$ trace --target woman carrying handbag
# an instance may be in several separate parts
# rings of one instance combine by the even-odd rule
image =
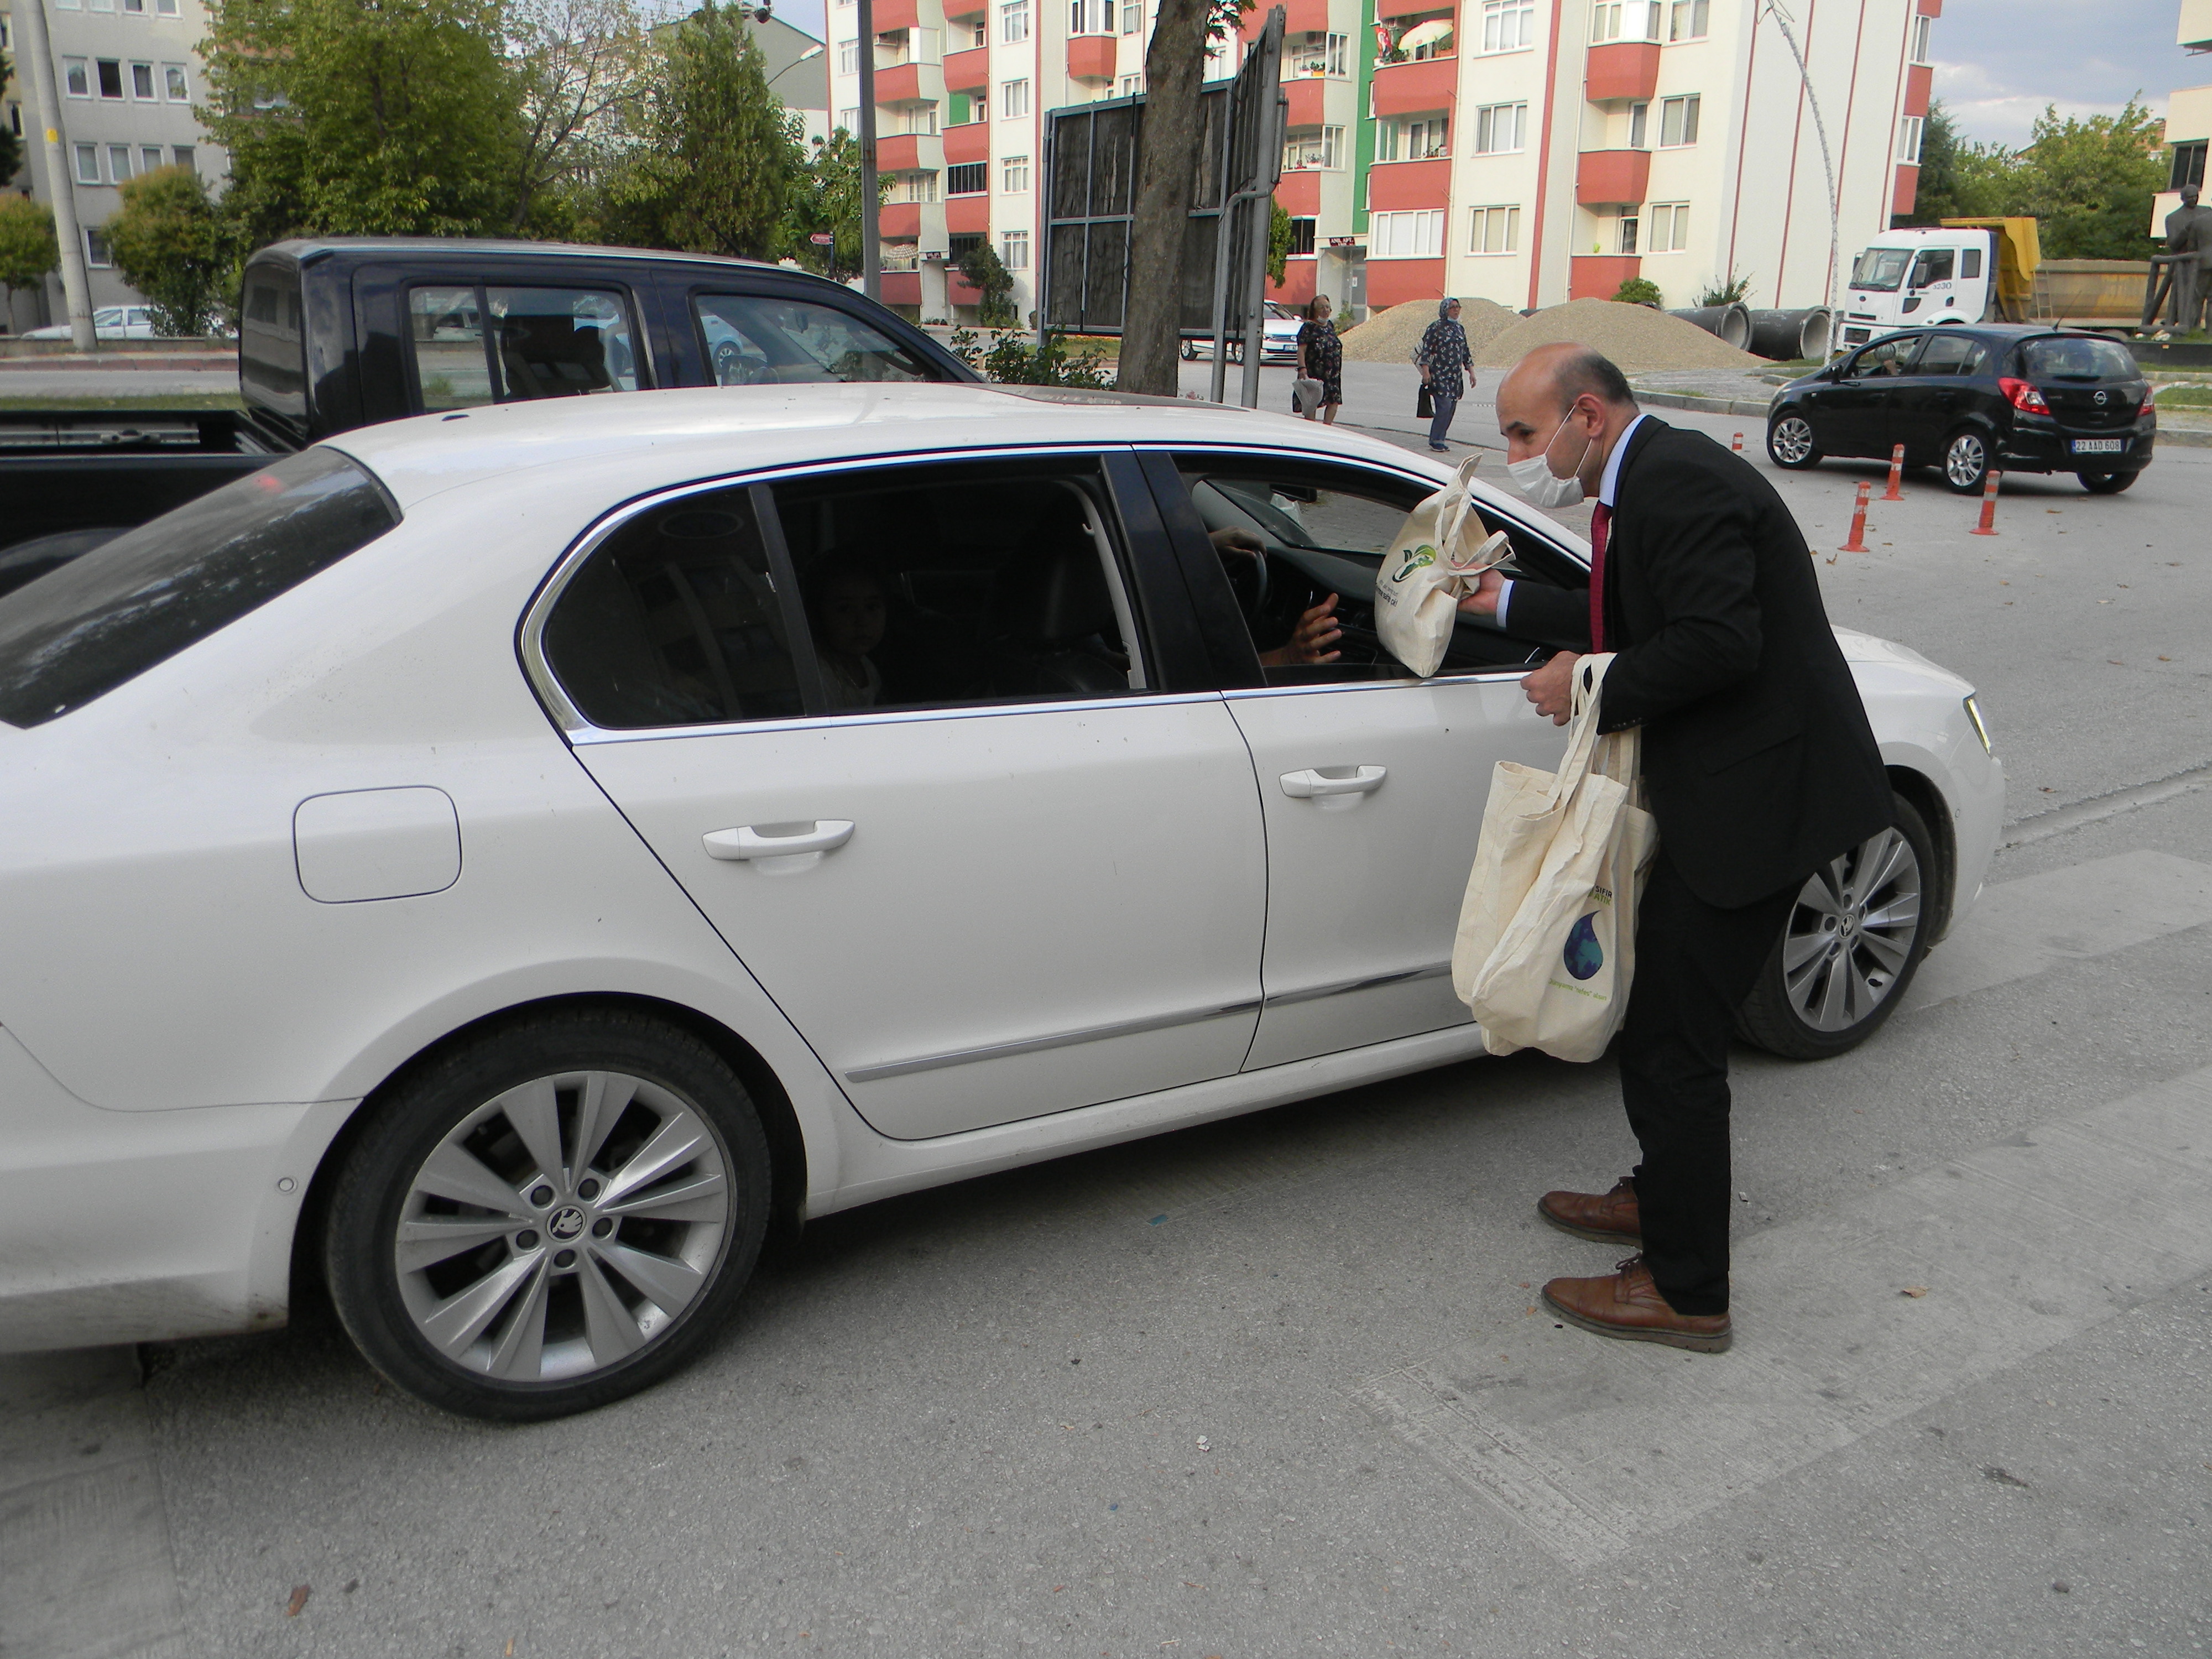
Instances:
[[[1449,297],[1440,301],[1438,319],[1429,325],[1413,356],[1422,374],[1422,391],[1417,404],[1417,415],[1430,415],[1429,447],[1438,453],[1449,452],[1445,439],[1462,395],[1474,386],[1470,349],[1460,320],[1461,302]]]

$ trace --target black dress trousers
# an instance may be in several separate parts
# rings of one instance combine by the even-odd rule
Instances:
[[[1793,906],[1802,881],[1741,908],[1723,909],[1696,897],[1669,860],[1663,841],[1639,904],[1634,979],[1617,1054],[1626,1112],[1644,1159],[1634,1171],[1645,1261],[1659,1291],[1679,1314],[1717,1315],[1728,1310],[1731,1174],[1728,1064],[1736,1011],[1748,994]]]

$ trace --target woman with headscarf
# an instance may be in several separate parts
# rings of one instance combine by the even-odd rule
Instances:
[[[1428,446],[1436,452],[1449,451],[1444,440],[1462,396],[1474,386],[1470,349],[1460,320],[1461,305],[1457,299],[1447,297],[1440,302],[1438,318],[1427,327],[1413,357],[1432,399],[1433,413]]]
[[[1330,319],[1332,306],[1328,295],[1316,295],[1308,308],[1308,320],[1302,325],[1297,340],[1299,378],[1319,381],[1322,388],[1316,403],[1299,411],[1310,421],[1318,416],[1327,423],[1334,424],[1342,403],[1341,371],[1341,342]]]

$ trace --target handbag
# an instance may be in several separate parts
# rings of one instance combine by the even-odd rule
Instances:
[[[1639,732],[1597,734],[1602,678],[1613,659],[1610,653],[1584,657],[1577,664],[1568,750],[1555,774],[1504,761],[1496,766],[1454,946],[1453,987],[1480,1024],[1486,1049],[1497,1054],[1533,1047],[1562,1060],[1587,1062],[1601,1056],[1624,1018],[1633,977],[1636,909],[1657,841],[1656,822],[1641,801]]]
[[[1422,501],[1405,519],[1376,574],[1374,614],[1376,629],[1387,651],[1424,679],[1434,674],[1444,658],[1456,624],[1458,600],[1475,589],[1480,574],[1510,557],[1511,541],[1503,530],[1484,537],[1483,521],[1474,510],[1469,485],[1480,459],[1479,452],[1462,459],[1453,483]]]
[[[1431,386],[1425,380],[1420,385],[1418,392],[1415,412],[1418,419],[1433,419],[1434,412]]]
[[[1316,378],[1304,377],[1294,380],[1293,398],[1296,412],[1303,416],[1315,412],[1320,408],[1325,388],[1322,381]]]

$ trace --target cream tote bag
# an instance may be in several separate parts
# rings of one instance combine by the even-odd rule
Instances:
[[[1556,774],[1503,761],[1496,766],[1454,946],[1454,990],[1468,1005],[1492,1054],[1532,1047],[1566,1060],[1588,1061],[1601,1056],[1625,1015],[1632,977],[1637,903],[1657,841],[1655,820],[1641,805],[1639,733],[1634,729],[1605,737],[1597,733],[1602,680],[1613,655],[1584,656],[1577,665],[1568,748]]]
[[[1389,653],[1422,678],[1431,677],[1442,663],[1452,635],[1459,599],[1474,591],[1480,574],[1510,557],[1510,542],[1503,530],[1482,538],[1480,520],[1471,501],[1468,486],[1480,458],[1472,454],[1462,463],[1453,483],[1423,501],[1406,518],[1376,573],[1374,611],[1377,632]]]

